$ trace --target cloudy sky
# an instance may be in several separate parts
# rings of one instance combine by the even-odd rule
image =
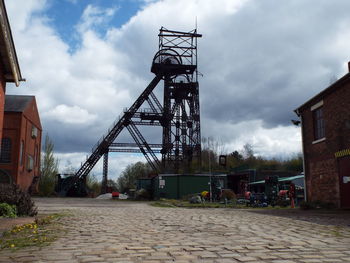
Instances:
[[[9,84],[6,94],[28,94],[36,96],[44,132],[49,134],[54,143],[61,170],[70,165],[77,168],[90,152],[91,148],[119,115],[125,107],[129,107],[152,79],[153,75],[150,71],[151,62],[158,46],[158,33],[161,26],[176,30],[189,31],[194,29],[197,21],[198,32],[203,34],[198,46],[200,79],[201,124],[203,137],[211,136],[223,142],[228,152],[241,149],[245,143],[251,143],[257,155],[272,157],[289,156],[301,151],[300,128],[291,125],[290,119],[296,118],[293,110],[347,72],[347,63],[350,59],[350,0],[294,0],[290,1],[266,0],[86,0],[5,0],[22,73],[27,80],[17,88]],[[110,159],[110,176],[115,179],[128,163],[145,161],[141,155],[113,154]],[[101,174],[101,162],[94,169],[94,174]],[[154,134],[152,140],[157,140],[159,136]]]

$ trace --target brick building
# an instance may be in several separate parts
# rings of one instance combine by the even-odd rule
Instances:
[[[4,105],[5,99],[6,83],[11,82],[15,83],[17,87],[22,79],[21,73],[19,65],[13,40],[10,26],[4,2],[4,0],[0,0],[0,140],[2,137],[2,132],[4,113]]]
[[[301,120],[305,173],[306,191],[307,201],[320,201],[335,204],[337,207],[350,208],[350,73],[348,73],[340,79],[296,109],[295,111]]]
[[[40,159],[41,145],[42,129],[39,116],[35,98],[34,96],[6,95],[5,104],[5,110],[2,142],[0,158],[0,182],[5,183],[15,183],[20,186],[21,189],[31,191],[35,190],[39,176],[40,168]]]

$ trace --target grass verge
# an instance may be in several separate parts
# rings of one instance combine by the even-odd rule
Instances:
[[[0,250],[5,249],[17,250],[24,247],[33,246],[43,246],[47,245],[56,240],[58,236],[62,229],[62,225],[59,223],[58,219],[64,216],[67,216],[67,214],[60,213],[62,214],[54,214],[48,215],[44,217],[37,217],[34,223],[22,225],[18,225],[14,227],[10,230],[3,232],[0,241]]]

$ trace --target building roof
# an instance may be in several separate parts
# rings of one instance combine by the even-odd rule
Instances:
[[[278,178],[278,182],[292,181],[297,179],[304,178],[304,174],[302,174],[298,175],[289,177]],[[250,185],[263,184],[265,184],[265,180],[261,180],[259,181],[254,182],[248,184]]]
[[[159,174],[155,177],[160,176],[168,177],[179,176],[187,176],[204,177],[211,177],[209,176],[216,177],[224,177],[228,175],[224,174],[216,174],[212,173],[214,174]]]
[[[349,82],[350,78],[350,73],[347,73],[341,78],[319,93],[300,106],[296,109],[294,110],[297,115],[299,116],[301,111],[302,111],[307,107],[309,107],[311,103],[314,103],[320,100],[329,94],[333,93],[336,90],[340,87]],[[350,61],[349,63],[349,71],[350,69]]]
[[[7,112],[23,112],[27,107],[34,98],[35,100],[35,96],[25,95],[6,95],[5,98],[5,107],[4,111]]]
[[[6,82],[14,82],[19,87],[19,81],[24,81],[24,79],[22,78],[17,56],[14,43],[10,26],[4,2],[4,0],[0,0],[0,59],[3,66],[5,79]]]

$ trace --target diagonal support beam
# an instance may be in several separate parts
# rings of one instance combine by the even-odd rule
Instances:
[[[152,161],[148,155],[138,137],[135,133],[133,129],[130,125],[126,127],[127,128],[132,137],[135,141],[137,145],[138,145],[140,150],[144,155],[149,164],[154,170],[158,170],[158,169],[154,163]]]
[[[156,75],[146,88],[128,110],[124,113],[122,117],[114,123],[112,128],[108,130],[108,133],[99,140],[97,144],[93,147],[91,155],[87,159],[76,173],[71,183],[62,188],[59,194],[64,197],[68,191],[72,186],[77,184],[79,180],[85,179],[90,172],[102,156],[107,152],[108,152],[108,148],[114,141],[125,127],[127,127],[133,116],[145,101],[150,95],[150,94],[157,85],[163,76],[161,73]]]
[[[141,147],[146,150],[144,154],[145,156],[149,154],[152,156],[153,160],[156,164],[157,168],[156,170],[160,170],[161,166],[161,164],[159,160],[147,142],[141,133],[133,122],[130,122],[130,124],[128,127],[132,126],[131,127],[135,135],[140,142],[141,143]],[[136,139],[135,142],[137,143]]]

